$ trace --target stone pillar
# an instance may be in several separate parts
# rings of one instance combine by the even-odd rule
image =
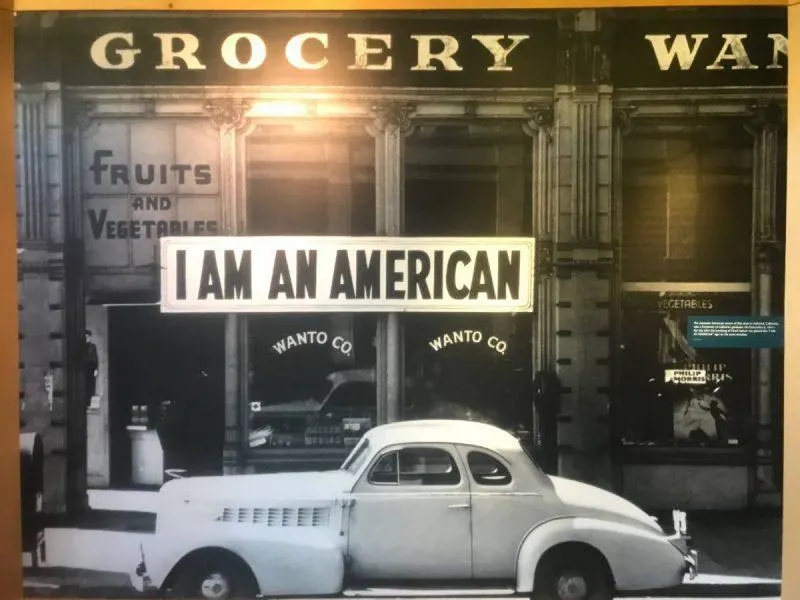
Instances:
[[[760,316],[775,315],[775,303],[773,297],[773,273],[780,272],[781,237],[777,226],[778,186],[778,170],[781,166],[779,135],[785,135],[785,116],[782,108],[774,104],[752,106],[752,117],[745,127],[754,136],[753,161],[753,270],[753,313]],[[774,349],[759,349],[754,352],[756,382],[754,388],[753,410],[757,432],[757,479],[756,502],[769,502],[779,495],[776,483],[776,443],[780,436],[776,433],[777,395],[773,367]]]
[[[562,386],[562,399],[559,420],[559,472],[600,486],[611,487],[609,410],[610,382],[610,305],[613,257],[611,234],[611,122],[612,100],[605,37],[597,12],[583,9],[560,20],[555,113],[556,165],[556,221],[553,233],[555,278],[553,287],[556,370]]]
[[[83,373],[83,339],[86,305],[84,252],[80,162],[82,134],[92,125],[95,107],[91,102],[73,102],[63,105],[63,126],[65,158],[63,211],[64,217],[63,234],[64,328],[61,336],[64,342],[64,354],[67,359],[64,386],[65,399],[63,417],[66,421],[66,433],[63,443],[66,456],[66,511],[77,514],[88,508],[87,484],[87,425],[86,388]],[[54,402],[53,425],[59,425],[59,416]]]
[[[228,99],[210,101],[204,106],[213,126],[220,132],[220,200],[222,208],[222,235],[244,235],[246,197],[245,190],[244,139],[249,132],[250,124],[246,115],[249,108],[249,102]],[[248,371],[247,348],[247,318],[236,314],[227,314],[225,325],[225,409],[225,430],[223,454],[223,474],[237,474],[242,472],[247,440],[243,438],[244,422],[247,412],[247,391]]]
[[[523,124],[524,131],[533,138],[532,147],[532,179],[533,235],[536,241],[535,271],[536,281],[533,332],[533,361],[534,371],[555,369],[554,344],[554,305],[552,271],[554,234],[556,226],[557,214],[553,192],[553,162],[552,157],[553,109],[552,105],[533,105],[526,108],[530,116],[529,120]]]
[[[613,273],[611,281],[610,306],[611,342],[610,347],[609,366],[611,373],[611,381],[612,399],[617,397],[622,387],[622,375],[619,363],[622,352],[621,342],[622,332],[622,325],[621,321],[623,292],[623,279],[621,265],[622,243],[622,187],[623,143],[625,136],[633,129],[633,116],[636,111],[634,106],[616,107],[613,113],[612,162],[611,236],[613,248]],[[618,491],[623,491],[623,466],[619,452],[622,436],[618,426],[620,421],[615,410],[615,402],[611,400],[609,416],[609,429],[611,440],[611,464],[613,488]]]
[[[368,132],[375,137],[376,211],[376,236],[397,236],[402,234],[404,229],[404,158],[405,138],[413,131],[411,117],[415,110],[414,105],[403,103],[382,103],[372,107],[373,120],[367,127]],[[376,335],[377,417],[378,425],[399,420],[402,416],[404,389],[404,360],[403,327],[400,313],[390,313],[379,318]]]

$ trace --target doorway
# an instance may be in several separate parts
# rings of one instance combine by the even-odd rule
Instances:
[[[157,305],[109,308],[109,404],[110,478],[112,487],[133,487],[131,425],[156,431],[162,446],[164,469],[183,469],[193,475],[221,474],[224,437],[224,396],[225,390],[224,317],[217,315],[183,315],[161,314]]]

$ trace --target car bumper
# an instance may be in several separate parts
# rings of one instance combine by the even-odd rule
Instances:
[[[683,555],[684,561],[683,575],[685,579],[692,580],[696,578],[698,573],[698,552],[692,547],[691,538],[688,534],[687,528],[686,513],[679,510],[673,510],[673,524],[675,533],[668,537],[671,544]]]
[[[698,573],[698,554],[696,550],[689,550],[684,556],[684,560],[685,564],[684,569],[684,576],[690,581],[696,578]]]
[[[131,584],[137,591],[149,597],[154,597],[158,595],[158,588],[152,584],[152,580],[148,574],[146,564],[143,559],[130,574]]]

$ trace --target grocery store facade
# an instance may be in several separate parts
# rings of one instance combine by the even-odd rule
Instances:
[[[731,509],[780,501],[782,366],[780,350],[694,349],[686,340],[686,317],[693,315],[782,315],[786,75],[786,11],[759,9],[717,12],[693,9],[654,14],[644,10],[466,14],[172,16],[110,13],[20,15],[17,27],[17,114],[22,412],[25,430],[38,430],[45,444],[47,509],[80,508],[87,490],[153,490],[173,468],[193,474],[329,468],[340,462],[358,429],[409,417],[486,418],[533,440],[550,439],[558,451],[553,471],[613,489],[644,506]],[[510,314],[446,313],[161,314],[158,240],[165,235],[510,237],[535,238],[534,310]],[[665,384],[674,371],[702,371],[703,381],[687,386]],[[553,420],[544,419],[533,400],[553,404]],[[540,381],[555,381],[542,396]]]

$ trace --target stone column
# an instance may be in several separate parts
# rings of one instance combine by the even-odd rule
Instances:
[[[611,234],[613,248],[613,273],[611,281],[610,306],[611,339],[609,361],[611,376],[610,384],[613,398],[617,396],[622,386],[622,377],[619,360],[622,355],[621,341],[622,335],[622,325],[621,321],[623,292],[623,279],[621,267],[622,243],[622,204],[623,146],[624,138],[633,130],[633,116],[637,110],[635,106],[616,107],[613,114],[612,171]],[[611,469],[614,490],[623,490],[623,465],[619,457],[622,437],[618,427],[619,420],[616,413],[614,401],[610,402],[609,429],[611,440]]]
[[[531,118],[523,124],[523,130],[532,137],[532,180],[533,234],[536,241],[535,272],[536,281],[533,332],[533,358],[534,371],[555,369],[554,344],[554,306],[552,270],[554,235],[557,211],[554,205],[553,186],[552,136],[553,130],[553,105],[533,105],[526,108]]]
[[[63,153],[64,149],[62,95],[59,83],[37,83],[20,86],[15,95],[16,116],[15,120],[17,211],[20,407],[20,416],[28,429],[39,432],[42,437],[46,468],[53,482],[44,489],[44,509],[48,512],[62,511],[66,506],[72,511],[86,508],[87,439],[86,405],[79,403],[80,391],[74,387],[78,382],[72,374],[78,365],[74,359],[68,362],[67,345],[75,346],[66,336],[82,334],[81,323],[73,318],[67,324],[65,306],[65,226]],[[71,313],[80,316],[84,298],[80,295],[70,301]],[[79,131],[85,122],[71,117],[67,127]],[[81,277],[70,262],[70,278]],[[74,452],[67,439],[76,444]]]
[[[86,302],[83,233],[83,217],[81,187],[81,142],[83,133],[92,126],[96,106],[90,102],[69,102],[63,106],[63,125],[65,162],[67,167],[64,171],[64,244],[63,249],[64,313],[64,354],[67,358],[64,385],[66,397],[62,418],[66,418],[66,435],[63,442],[67,457],[66,470],[66,511],[73,513],[80,513],[88,508],[87,482],[87,430],[86,389],[83,371],[82,355]],[[54,405],[53,422],[54,427],[59,424],[57,409]]]
[[[373,120],[366,128],[375,139],[376,209],[376,236],[400,236],[404,229],[404,156],[405,138],[413,131],[411,117],[415,110],[413,105],[405,103],[382,103],[372,107]],[[402,417],[404,389],[404,359],[403,324],[399,313],[390,313],[379,318],[376,331],[377,419],[379,424],[396,421]]]
[[[240,235],[245,233],[245,187],[244,140],[251,127],[246,115],[250,105],[247,101],[223,99],[210,101],[204,107],[220,136],[220,199],[222,216],[221,235]],[[223,474],[235,474],[242,472],[247,441],[243,436],[247,408],[248,370],[246,317],[235,314],[227,314],[225,325],[225,397],[224,401],[225,429],[223,456]]]
[[[773,297],[773,272],[779,272],[781,247],[781,237],[777,226],[778,186],[778,171],[781,167],[779,135],[785,135],[785,116],[782,108],[773,103],[752,106],[752,117],[746,124],[746,129],[754,136],[753,161],[753,271],[753,313],[760,316],[775,315],[775,305]],[[756,381],[753,406],[757,435],[757,502],[769,502],[771,497],[778,496],[776,481],[776,436],[777,392],[772,364],[774,349],[757,349],[754,353]]]
[[[607,40],[596,11],[582,10],[560,19],[555,113],[556,193],[556,221],[553,232],[554,248],[555,362],[562,389],[562,399],[559,420],[559,472],[602,486],[611,486],[609,411],[610,300],[613,258],[611,238],[611,120],[612,94],[607,53]]]

